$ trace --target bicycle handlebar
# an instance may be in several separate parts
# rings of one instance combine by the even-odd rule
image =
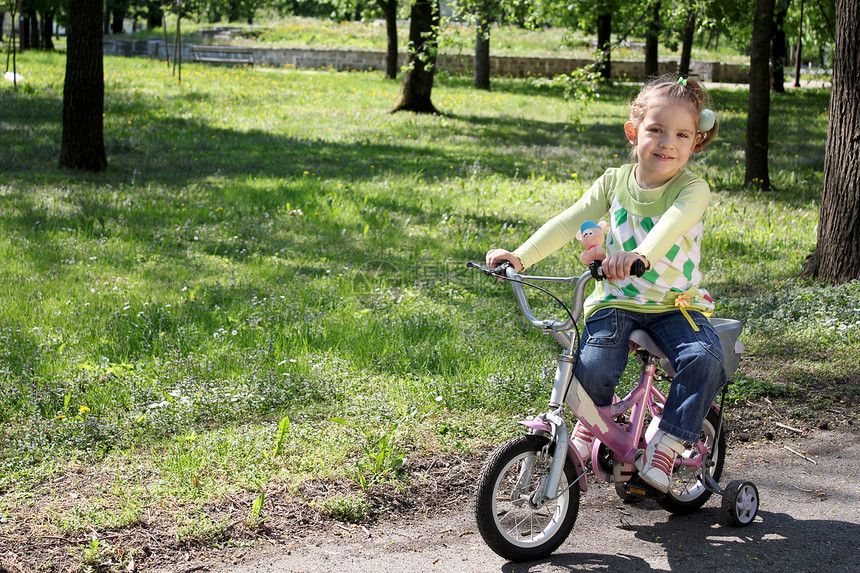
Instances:
[[[590,280],[603,280],[605,277],[602,270],[601,261],[593,261],[589,265],[589,269],[578,276],[568,277],[535,276],[518,274],[511,263],[506,261],[497,267],[491,269],[470,261],[466,264],[467,268],[476,268],[486,275],[499,277],[507,280],[511,285],[518,305],[526,318],[531,325],[545,331],[560,333],[572,329],[581,316],[586,286]],[[569,317],[565,320],[538,319],[531,309],[523,286],[527,281],[538,282],[554,282],[575,285],[573,303],[573,309]],[[645,264],[640,260],[636,260],[631,267],[632,274],[640,278],[645,271]]]

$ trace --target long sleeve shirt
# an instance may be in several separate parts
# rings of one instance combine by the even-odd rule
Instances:
[[[606,252],[632,251],[645,257],[650,263],[650,269],[641,277],[630,277],[622,281],[598,283],[585,305],[586,317],[603,307],[616,307],[645,312],[661,312],[677,309],[676,299],[684,293],[684,307],[710,314],[713,310],[713,299],[699,285],[701,278],[699,268],[703,227],[702,218],[710,200],[710,189],[704,180],[683,170],[660,188],[643,189],[636,183],[634,175],[635,164],[609,169],[592,185],[574,205],[551,219],[514,252],[527,268],[563,247],[575,237],[583,222],[608,217]]]

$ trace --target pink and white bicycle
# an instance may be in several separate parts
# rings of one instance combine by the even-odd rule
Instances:
[[[667,511],[681,515],[697,510],[715,493],[722,496],[722,513],[729,525],[748,526],[756,517],[760,500],[756,486],[748,481],[733,480],[723,489],[717,484],[723,469],[726,446],[722,424],[725,387],[719,404],[713,404],[703,424],[699,442],[686,445],[686,450],[676,460],[668,493],[662,494],[639,479],[633,460],[657,431],[666,397],[656,381],[670,380],[674,373],[665,355],[645,331],[635,330],[630,339],[642,364],[638,384],[623,398],[616,396],[613,405],[596,407],[574,374],[579,342],[577,327],[588,283],[603,278],[599,264],[592,264],[591,269],[576,277],[521,276],[508,263],[493,270],[468,262],[489,276],[503,278],[511,284],[519,307],[529,324],[552,336],[562,346],[547,412],[519,423],[529,429],[527,435],[511,439],[494,450],[481,470],[476,490],[476,517],[479,531],[489,547],[502,557],[516,562],[542,559],[560,546],[571,532],[577,517],[581,495],[588,489],[586,464],[577,451],[564,418],[565,406],[569,407],[581,424],[595,436],[590,458],[594,478],[615,484],[617,494],[627,502],[652,497]],[[723,347],[727,376],[731,376],[737,368],[744,348],[738,339],[743,325],[737,320],[712,318],[712,322]],[[565,320],[539,320],[531,310],[525,291],[526,284],[550,295],[568,312]],[[544,289],[536,282],[574,284],[573,311]],[[641,275],[645,268],[634,269],[634,274]]]

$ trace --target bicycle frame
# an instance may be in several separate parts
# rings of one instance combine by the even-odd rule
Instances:
[[[476,523],[485,542],[496,554],[516,562],[536,561],[554,552],[574,528],[581,496],[588,488],[583,457],[592,459],[591,468],[598,480],[615,483],[616,492],[625,502],[653,497],[662,508],[674,514],[685,514],[700,508],[714,493],[722,496],[722,514],[730,525],[743,526],[752,523],[758,510],[758,491],[753,483],[734,479],[723,489],[717,484],[725,462],[722,408],[713,402],[704,420],[697,444],[686,443],[676,458],[667,489],[653,485],[640,474],[642,465],[636,463],[637,454],[656,439],[667,396],[656,384],[677,374],[663,349],[645,329],[632,330],[628,338],[642,365],[637,385],[622,399],[615,395],[611,404],[597,407],[576,375],[579,339],[576,325],[582,314],[586,287],[592,278],[600,279],[603,271],[597,263],[579,277],[550,277],[519,275],[508,263],[491,270],[471,261],[466,265],[492,277],[505,275],[513,289],[519,307],[527,321],[561,344],[548,410],[534,418],[518,422],[528,428],[530,435],[511,438],[492,452],[478,476],[475,500]],[[739,338],[743,325],[737,320],[713,318],[709,320],[722,348],[726,373],[729,377],[737,367],[744,349]],[[526,283],[553,297],[570,314],[563,320],[540,320],[534,316],[524,290]],[[541,281],[574,285],[572,312],[553,294],[531,283]],[[567,406],[578,416],[577,437],[572,439],[564,416]],[[592,440],[585,430],[594,435],[590,452],[581,449]],[[639,268],[633,273],[640,277],[643,271]]]
[[[511,266],[505,272],[513,288],[518,305],[528,321],[537,328],[554,337],[563,347],[556,371],[548,412],[533,419],[518,422],[532,431],[551,435],[556,444],[551,468],[545,484],[532,501],[538,504],[552,499],[545,492],[555,492],[567,458],[570,455],[577,468],[578,477],[570,487],[578,483],[582,492],[587,491],[587,482],[584,462],[576,451],[562,416],[565,403],[572,410],[579,420],[595,437],[592,459],[596,459],[598,449],[602,443],[613,452],[614,462],[633,464],[643,438],[647,443],[657,431],[666,397],[655,384],[657,359],[649,354],[643,365],[638,383],[628,395],[608,406],[597,407],[574,375],[576,340],[568,333],[580,318],[586,287],[593,275],[588,270],[578,277],[551,277],[518,275]],[[575,284],[572,316],[565,321],[537,320],[529,305],[521,281],[538,281]],[[696,448],[702,455],[691,458],[678,457],[677,464],[701,468],[708,449],[700,441]],[[599,463],[593,463],[592,468],[599,479],[609,482],[613,478],[604,472]],[[616,423],[616,419],[629,411],[630,416],[625,428]],[[652,416],[647,430],[643,430],[647,414]]]

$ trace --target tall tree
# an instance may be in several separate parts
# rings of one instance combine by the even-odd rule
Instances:
[[[801,0],[800,7],[800,15],[798,25],[798,32],[795,53],[795,62],[794,87],[800,87],[801,63],[802,59],[803,37],[803,22],[804,0]]]
[[[785,93],[784,76],[784,70],[787,53],[787,42],[785,26],[790,0],[777,0],[775,4],[775,18],[772,36],[771,67],[772,71],[772,88],[774,92],[781,93]]]
[[[18,28],[19,32],[19,50],[23,52],[31,48],[30,30],[31,32],[30,20],[31,16],[23,5],[21,8],[21,16]],[[16,25],[13,19],[13,27]]]
[[[147,28],[149,30],[162,26],[164,13],[160,0],[144,0],[143,5],[139,8],[145,17]]]
[[[662,28],[661,15],[661,4],[660,0],[656,0],[649,7],[648,14],[647,27],[645,37],[646,42],[645,49],[645,67],[644,71],[645,78],[655,77],[659,75],[659,63],[658,59],[659,41],[659,36]]]
[[[503,11],[508,5],[503,5],[502,0],[453,0],[453,16],[455,20],[469,23],[475,25],[475,47],[473,84],[477,89],[491,90],[491,69],[490,46],[491,30],[493,22],[499,21],[503,15]],[[452,6],[450,1],[447,6]]]
[[[396,79],[399,65],[398,57],[397,18],[398,0],[376,0],[383,13],[386,24],[387,48],[387,52],[385,76],[390,79]]]
[[[608,10],[612,7],[606,6],[606,11],[601,11],[597,16],[597,47],[601,54],[601,60],[598,71],[603,79],[611,79],[611,50],[612,42],[611,38],[612,32],[612,12]]]
[[[823,191],[820,209],[816,250],[804,267],[804,275],[818,277],[827,282],[840,283],[860,278],[860,125],[855,118],[860,117],[860,4],[854,0],[836,0],[835,53],[830,103],[830,116],[823,179]]]
[[[109,29],[111,34],[122,34],[124,29],[124,20],[131,6],[130,0],[107,0],[105,18],[110,21]]]
[[[54,13],[50,11],[43,11],[40,24],[41,26],[41,47],[45,50],[51,51],[54,49],[53,38]]]
[[[69,0],[68,6],[66,70],[63,99],[63,125],[60,158],[60,166],[93,171],[100,171],[106,168],[107,162],[104,141],[103,121],[104,99],[103,46],[102,28],[104,0]]]
[[[696,6],[692,5],[687,9],[682,35],[682,49],[679,64],[679,76],[686,77],[690,74],[690,69],[693,41],[696,28],[697,12]]]
[[[432,90],[436,68],[440,16],[438,0],[416,0],[411,8],[408,57],[408,61],[403,77],[400,93],[391,112],[410,111],[420,113],[439,113],[431,101]]]
[[[490,43],[491,23],[500,16],[501,4],[499,0],[476,0],[475,4],[474,15],[476,26],[475,60],[474,73],[474,86],[479,89],[490,90]]]
[[[768,165],[768,149],[770,98],[770,79],[769,60],[772,32],[775,0],[757,0],[750,51],[749,90],[749,103],[746,138],[745,185],[751,185],[760,189],[770,189]]]

